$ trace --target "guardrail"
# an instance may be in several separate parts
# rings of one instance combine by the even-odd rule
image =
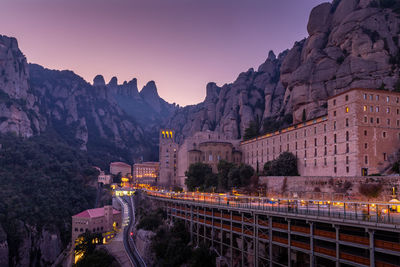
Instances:
[[[400,213],[396,211],[400,210],[400,204],[387,202],[367,202],[345,201],[334,201],[303,199],[278,199],[261,197],[243,196],[232,196],[223,194],[201,193],[180,193],[144,190],[150,196],[168,199],[185,201],[189,203],[193,202],[229,207],[263,211],[269,211],[290,214],[295,214],[309,216],[323,217],[350,220],[360,222],[369,222],[390,225],[400,227]]]

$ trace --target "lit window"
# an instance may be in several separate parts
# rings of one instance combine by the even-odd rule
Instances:
[[[390,113],[390,109],[389,106],[386,110],[387,113]]]
[[[349,112],[349,108],[347,107],[346,107],[345,112],[348,113]]]
[[[364,104],[363,109],[364,112],[367,111],[367,105],[366,107]]]

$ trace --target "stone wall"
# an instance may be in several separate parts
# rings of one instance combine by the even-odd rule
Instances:
[[[400,185],[400,176],[368,176],[346,177],[314,176],[294,176],[290,177],[278,176],[261,176],[259,179],[259,183],[261,187],[266,189],[268,196],[293,197],[297,197],[295,196],[306,198],[308,197],[328,199],[351,199],[366,200],[366,197],[359,193],[359,188],[361,184],[377,184],[381,183],[383,187],[381,194],[377,199],[382,200],[390,200],[391,198],[393,187],[396,187],[396,193]]]

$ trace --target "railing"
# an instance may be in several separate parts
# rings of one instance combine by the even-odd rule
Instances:
[[[339,234],[339,240],[354,243],[356,243],[364,245],[369,245],[369,238],[345,234]]]
[[[308,216],[314,216],[322,218],[332,218],[352,220],[358,224],[362,222],[373,222],[383,224],[400,225],[400,214],[396,210],[400,204],[396,204],[385,202],[372,202],[334,201],[302,199],[277,199],[261,197],[243,196],[236,196],[202,193],[182,193],[166,192],[145,190],[148,195],[161,198],[208,204],[243,209],[275,212]],[[233,215],[233,219],[242,222],[242,217]],[[247,221],[252,223],[251,218]],[[224,218],[229,218],[225,214]]]
[[[288,225],[286,224],[275,222],[273,222],[272,225],[273,228],[277,228],[281,229],[286,230],[288,229]]]
[[[340,252],[340,258],[345,260],[358,263],[364,265],[369,266],[370,264],[370,259],[365,257],[355,255],[344,252]]]
[[[314,246],[314,251],[318,253],[319,253],[333,257],[336,257],[336,250],[326,248],[317,246]]]
[[[316,229],[314,231],[314,235],[315,235],[328,238],[335,239],[336,239],[336,233],[334,232],[327,231]]]
[[[284,244],[288,244],[288,239],[281,237],[277,236],[273,236],[272,239],[273,241]]]
[[[292,246],[304,249],[306,250],[310,250],[310,244],[307,244],[299,241],[293,240],[291,240],[291,246]]]
[[[309,227],[305,227],[301,226],[291,225],[290,227],[291,231],[303,233],[308,234],[310,233],[310,229]]]
[[[379,240],[375,239],[375,246],[378,248],[386,249],[394,251],[400,252],[400,243],[398,243],[387,241]]]

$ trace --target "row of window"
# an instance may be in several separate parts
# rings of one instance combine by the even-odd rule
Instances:
[[[374,98],[374,94],[369,94],[369,96],[368,98],[368,94],[364,93],[363,95],[363,99],[365,100],[370,99],[368,100],[373,101],[375,98],[375,101],[379,101],[380,99],[380,95],[375,95],[375,96]],[[390,96],[385,96],[387,97],[385,99],[388,104],[390,101]],[[393,99],[395,99],[395,102],[398,103],[399,103],[399,97],[394,98],[393,96]],[[348,100],[348,96],[345,97],[347,97],[346,101]]]
[[[375,112],[378,113],[380,112],[380,107],[378,106],[375,107]],[[386,107],[386,113],[389,114],[390,114],[391,110],[390,107]],[[374,112],[374,106],[370,106],[369,108],[369,112]],[[368,111],[368,108],[365,104],[363,107],[363,111],[366,112]],[[400,110],[398,109],[396,109],[397,116],[398,115],[400,114]]]

